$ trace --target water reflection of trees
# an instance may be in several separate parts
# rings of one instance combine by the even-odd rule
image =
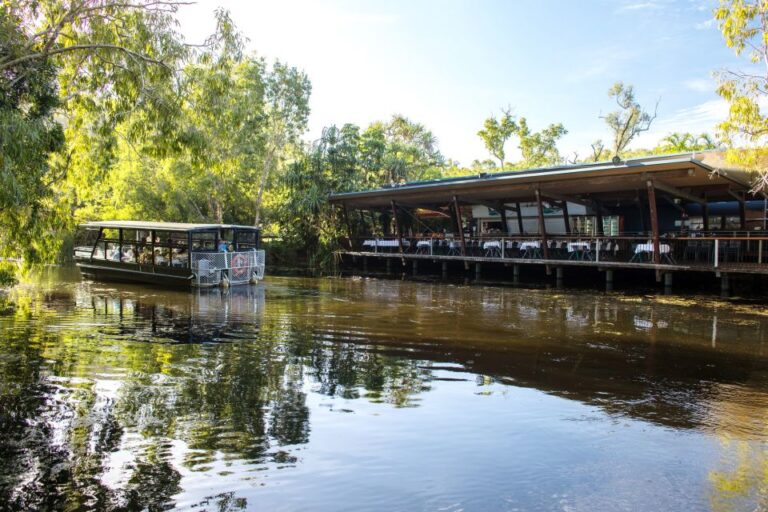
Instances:
[[[0,434],[10,441],[0,447],[0,500],[17,509],[39,509],[160,510],[171,504],[180,487],[179,463],[189,471],[205,471],[222,459],[233,458],[255,465],[297,463],[290,447],[308,442],[310,427],[304,382],[315,379],[319,393],[355,398],[364,388],[368,397],[407,406],[411,394],[424,390],[416,361],[396,360],[335,343],[318,344],[306,331],[290,327],[285,321],[296,313],[295,304],[286,304],[266,323],[260,315],[222,314],[237,308],[254,311],[231,300],[250,302],[252,297],[230,295],[215,307],[200,308],[197,299],[177,301],[133,294],[92,294],[81,290],[73,295],[58,296],[52,302],[39,296],[35,311],[16,309],[13,317],[2,318],[4,343],[0,351],[1,405]],[[210,498],[222,510],[246,507],[240,499],[224,496]],[[125,466],[117,472],[125,476],[118,481],[104,483],[104,475],[112,471],[116,460]],[[181,462],[173,452],[173,439],[186,443]],[[210,343],[237,338],[237,343]]]
[[[70,293],[18,297],[12,315],[0,318],[4,340],[0,350],[0,434],[4,440],[0,449],[0,500],[20,508],[160,509],[170,504],[181,488],[181,470],[207,471],[223,460],[239,459],[255,466],[297,464],[293,448],[310,440],[310,421],[306,390],[344,399],[362,399],[400,406],[415,406],[437,375],[449,367],[483,376],[478,382],[505,381],[598,406],[609,413],[629,416],[676,428],[707,428],[713,424],[704,414],[716,401],[743,403],[739,397],[722,398],[727,386],[752,389],[762,396],[768,388],[765,359],[755,347],[764,343],[765,326],[734,315],[723,315],[716,327],[696,309],[670,305],[506,290],[403,284],[384,281],[314,280],[303,295],[274,293],[266,304],[263,294],[175,295],[98,292],[81,287]],[[105,482],[104,475],[114,470],[115,453],[127,454],[122,480]],[[248,506],[232,494],[210,498],[211,504],[232,509]],[[176,439],[184,442],[182,459],[173,453]],[[724,470],[718,482],[734,480]],[[721,420],[719,431],[729,431]]]

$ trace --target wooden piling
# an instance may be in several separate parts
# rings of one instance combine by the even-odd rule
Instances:
[[[653,260],[655,264],[660,264],[660,240],[658,218],[655,192],[655,188],[652,180],[647,180],[647,190],[649,206],[653,243]]]
[[[537,202],[538,212],[538,222],[540,235],[542,240],[541,242],[543,253],[544,259],[549,259],[549,252],[547,235],[542,203],[541,193],[538,185],[535,190],[535,194]]]

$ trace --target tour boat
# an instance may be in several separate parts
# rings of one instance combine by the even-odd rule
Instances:
[[[202,287],[225,286],[252,283],[263,278],[265,265],[264,251],[260,249],[260,229],[251,226],[131,221],[102,221],[83,223],[77,233],[74,253],[75,262],[84,278],[98,280],[127,281],[178,287]]]

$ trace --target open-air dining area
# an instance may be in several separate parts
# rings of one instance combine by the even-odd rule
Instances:
[[[409,260],[460,261],[471,263],[539,264],[551,267],[584,266],[655,270],[658,281],[664,273],[677,271],[768,273],[768,236],[765,197],[751,195],[748,178],[738,170],[719,168],[718,153],[703,153],[602,164],[569,166],[400,185],[383,189],[335,195],[330,200],[341,206],[349,231],[341,255]]]
[[[473,238],[465,240],[465,247],[459,241],[449,238],[403,238],[400,245],[397,239],[389,238],[366,239],[362,241],[361,252],[371,252],[375,255],[401,255],[405,258],[413,256],[442,258],[447,257],[493,260],[541,260],[549,262],[577,262],[645,264],[654,264],[656,249],[652,239],[636,236],[625,236],[605,238],[583,238],[556,236],[544,241],[530,237],[512,238]],[[731,267],[756,268],[768,261],[768,235],[764,232],[748,232],[739,234],[679,237],[661,239],[658,247],[659,265],[680,265],[716,268],[727,264]]]

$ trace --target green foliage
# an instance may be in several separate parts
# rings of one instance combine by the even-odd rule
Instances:
[[[647,148],[625,149],[622,153],[622,158],[627,159],[639,158],[657,155],[672,154],[697,151],[718,150],[724,148],[710,133],[703,133],[696,135],[686,132],[672,132],[660,140],[658,144],[652,148]],[[610,159],[610,152],[603,145],[603,141],[599,140],[591,145],[593,153],[584,162],[595,162],[606,161]]]
[[[305,131],[309,113],[309,97],[311,89],[310,81],[304,73],[276,61],[270,74],[265,76],[265,104],[263,118],[265,129],[260,133],[266,153],[262,156],[262,169],[260,183],[255,202],[254,225],[260,225],[262,203],[269,176],[276,164],[280,164],[286,152],[286,146],[297,144],[299,135]]]
[[[118,119],[106,130],[101,130],[102,122],[93,109],[83,106],[70,111],[71,121],[67,133],[72,164],[66,180],[57,188],[78,221],[103,218],[137,218],[161,220],[227,222],[251,224],[261,209],[262,202],[273,203],[275,198],[263,192],[271,182],[268,175],[282,164],[282,158],[295,144],[306,124],[310,86],[306,75],[279,62],[270,66],[263,59],[243,53],[244,41],[225,11],[216,11],[217,31],[202,51],[189,55],[178,63],[179,70],[171,75],[159,77],[154,86],[163,102],[136,109],[128,116]],[[163,108],[162,124],[155,123],[153,117],[157,108]]]
[[[729,148],[728,159],[734,165],[754,171],[757,177],[756,189],[765,189],[768,185],[768,117],[761,106],[768,94],[768,4],[761,0],[721,0],[719,6],[715,11],[715,16],[727,46],[733,49],[736,55],[742,55],[745,49],[749,49],[748,58],[753,67],[746,71],[727,71],[719,74],[718,94],[729,103],[728,117],[719,126],[719,134]]]
[[[506,153],[504,147],[509,138],[516,136],[519,141],[518,147],[522,156],[522,160],[512,165],[516,169],[525,169],[560,164],[562,160],[556,145],[558,140],[568,132],[561,123],[552,124],[538,132],[532,132],[526,118],[522,117],[517,121],[511,113],[511,109],[502,110],[502,117],[498,119],[492,116],[484,121],[484,128],[478,132],[490,154],[500,161],[500,170],[504,170]],[[473,170],[478,169],[481,173],[490,171],[488,162],[477,162],[473,163]]]
[[[216,11],[217,32],[200,49],[191,50],[176,31],[175,1],[123,3],[114,0],[37,2],[16,0],[0,4],[0,95],[0,255],[22,256],[26,263],[52,259],[66,233],[82,220],[137,217],[143,219],[259,223],[264,214],[274,224],[285,190],[279,186],[286,159],[299,154],[298,139],[306,127],[311,86],[305,74],[280,62],[268,65],[264,59],[244,53],[244,40],[225,10]]]
[[[511,113],[511,108],[502,109],[502,113],[499,119],[493,116],[487,118],[484,122],[484,128],[477,133],[484,143],[486,148],[492,156],[499,160],[501,170],[504,170],[505,158],[505,145],[509,138],[518,131],[518,127],[514,117]]]
[[[54,117],[59,103],[56,79],[57,67],[48,59],[24,59],[29,46],[35,47],[34,42],[22,28],[22,18],[13,5],[3,3],[0,7],[0,124],[0,256],[22,256],[31,263],[45,256],[45,244],[36,243],[53,223],[51,217],[54,207],[48,184],[57,178],[57,172],[49,166],[48,156],[64,147],[63,129]]]
[[[651,124],[656,117],[656,111],[652,114],[644,110],[635,98],[634,90],[632,85],[625,85],[621,82],[617,82],[608,90],[608,95],[615,100],[619,108],[603,117],[612,133],[612,150],[613,156],[620,155],[638,134],[649,129]]]
[[[697,136],[687,132],[683,133],[673,132],[662,139],[654,152],[663,153],[675,153],[710,150],[716,149],[719,147],[713,136],[707,133],[703,133]]]
[[[11,262],[4,261],[0,261],[0,287],[10,286],[17,283],[16,273],[17,269],[15,264]],[[2,311],[3,307],[0,307],[0,311]]]
[[[416,123],[401,115],[394,115],[388,122],[377,121],[371,124],[361,135],[362,144],[360,157],[369,185],[376,186],[390,185],[439,177],[437,169],[443,165],[444,159],[437,146],[437,139],[424,125]]]
[[[567,133],[567,131],[562,124],[552,124],[538,132],[531,132],[526,119],[520,117],[515,133],[519,139],[519,146],[523,159],[516,167],[525,169],[556,165],[563,162],[557,148],[556,144],[559,139]]]
[[[330,192],[381,187],[438,178],[563,164],[556,144],[568,132],[559,122],[533,132],[525,117],[515,118],[509,108],[487,119],[478,133],[494,160],[476,161],[468,169],[444,158],[432,131],[400,114],[363,128],[353,125],[326,128],[318,142],[306,147],[299,141],[308,123],[311,83],[304,73],[282,62],[270,63],[244,50],[246,42],[225,10],[216,11],[216,31],[202,47],[191,49],[176,31],[175,2],[121,3],[117,0],[6,0],[0,4],[0,252],[0,256],[20,256],[28,263],[52,259],[74,225],[83,220],[136,217],[149,220],[226,222],[258,225],[326,263],[338,237],[347,233],[339,213],[328,208],[327,197]],[[709,135],[671,134],[655,149],[630,151],[626,148],[637,134],[648,129],[655,116],[643,110],[635,98],[633,88],[619,82],[608,92],[620,108],[604,117],[612,132],[612,153],[628,156],[709,149],[716,146]],[[768,88],[762,78],[731,78],[722,82],[720,92],[731,104],[731,116],[720,128],[730,136],[760,143],[768,126],[757,101]],[[728,43],[739,53],[748,47],[765,56],[765,43],[757,43],[765,19],[763,3],[723,2],[717,14]],[[505,144],[516,136],[522,160],[506,163]],[[612,154],[597,140],[590,161],[607,160]],[[351,218],[353,229],[363,221]]]
[[[0,254],[22,257],[26,264],[52,259],[58,250],[60,233],[71,225],[72,213],[79,203],[62,196],[59,188],[74,167],[81,169],[83,190],[98,180],[101,164],[109,163],[117,140],[114,129],[118,123],[130,120],[132,132],[154,131],[165,122],[164,99],[151,85],[161,82],[165,84],[172,73],[171,63],[186,52],[174,31],[174,2],[125,4],[110,0],[87,2],[6,0],[0,8]],[[72,133],[91,141],[89,153],[75,153],[70,143]],[[66,120],[66,134],[60,121]]]
[[[350,190],[364,181],[364,175],[358,166],[360,147],[359,129],[353,125],[348,124],[340,129],[334,126],[324,129],[320,140],[303,155],[289,166],[283,178],[283,183],[286,188],[286,200],[282,208],[281,217],[284,235],[290,245],[300,247],[309,255],[311,266],[329,267],[333,262],[332,255],[336,242],[343,234],[343,222],[337,211],[330,207],[327,200],[330,193]]]
[[[443,160],[434,137],[423,125],[413,122],[402,116],[394,116],[390,121],[373,123],[362,131],[357,125],[347,124],[340,129],[334,126],[325,128],[317,142],[305,148],[303,153],[289,165],[281,180],[283,202],[280,208],[279,225],[285,242],[308,254],[310,265],[328,268],[333,264],[333,253],[340,238],[347,236],[346,224],[340,212],[330,207],[327,200],[330,193],[375,188],[410,181],[443,177]],[[349,219],[353,230],[362,224],[362,219],[357,217]]]

